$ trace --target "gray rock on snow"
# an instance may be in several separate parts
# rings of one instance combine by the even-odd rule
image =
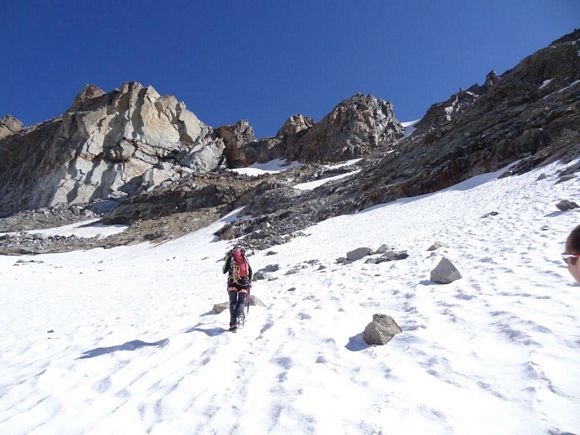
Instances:
[[[440,248],[445,247],[446,247],[444,244],[438,241],[436,241],[426,250],[429,251],[434,251]]]
[[[266,307],[266,304],[257,297],[253,295],[250,295],[249,298],[249,305],[253,306]]]
[[[373,314],[373,320],[366,327],[363,333],[363,338],[367,344],[385,345],[395,336],[403,331],[392,317],[385,314]]]
[[[361,247],[347,253],[347,259],[350,261],[356,261],[365,257],[369,255],[373,252],[371,248],[365,247]]]
[[[393,248],[391,248],[387,245],[385,244],[382,244],[375,252],[374,250],[374,254],[383,254],[385,253],[393,250]]]
[[[229,308],[229,302],[225,302],[223,303],[214,304],[213,307],[213,312],[216,314],[218,314],[224,311]]]
[[[556,207],[561,211],[566,211],[578,208],[580,207],[577,203],[572,201],[566,200],[562,200],[556,204]]]
[[[266,275],[261,271],[258,271],[253,274],[253,281],[258,281],[266,279]]]
[[[214,314],[219,314],[224,311],[228,309],[229,309],[229,302],[226,302],[222,303],[214,304],[213,309]],[[249,305],[254,306],[266,307],[266,304],[260,300],[260,299],[253,295],[250,295],[248,298]]]
[[[410,255],[405,251],[388,251],[384,253],[380,257],[374,258],[370,258],[364,262],[366,263],[379,264],[385,262],[396,261],[405,259]]]
[[[462,278],[461,274],[455,267],[450,260],[445,257],[443,257],[436,267],[431,271],[430,278],[432,282],[443,284],[447,284]]]

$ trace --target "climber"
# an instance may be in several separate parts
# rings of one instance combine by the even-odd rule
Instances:
[[[576,282],[580,284],[580,225],[577,225],[571,232],[567,238],[565,245],[565,251],[564,249],[563,259],[567,266],[569,272],[574,278]]]
[[[244,319],[244,309],[247,297],[251,287],[252,273],[251,267],[245,255],[244,249],[239,246],[236,246],[225,255],[225,261],[222,272],[228,274],[227,288],[229,296],[230,320],[229,331],[235,331]]]

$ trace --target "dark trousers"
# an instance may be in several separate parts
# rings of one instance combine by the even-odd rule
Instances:
[[[243,316],[243,312],[246,298],[247,294],[243,292],[235,291],[229,291],[229,298],[230,320],[230,326],[239,323],[237,319]]]

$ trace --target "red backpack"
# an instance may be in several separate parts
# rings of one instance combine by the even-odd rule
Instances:
[[[231,268],[231,274],[232,278],[235,283],[245,283],[249,281],[249,270],[248,263],[245,256],[243,249],[239,248],[234,248],[231,253],[232,257]]]

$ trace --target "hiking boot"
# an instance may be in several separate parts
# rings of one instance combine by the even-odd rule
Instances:
[[[238,327],[238,325],[236,324],[230,324],[229,330],[232,331],[237,329]]]

